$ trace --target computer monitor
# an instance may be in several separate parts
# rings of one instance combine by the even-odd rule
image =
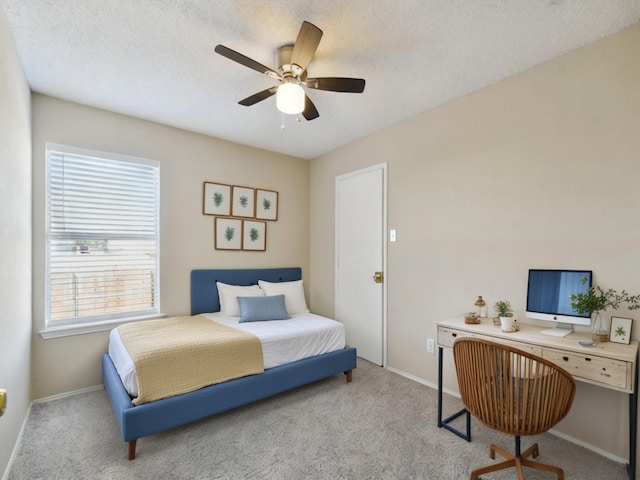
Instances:
[[[543,330],[543,333],[558,336],[565,336],[573,331],[573,325],[589,325],[591,321],[590,315],[578,313],[572,309],[570,295],[586,291],[592,284],[592,270],[530,269],[528,276],[526,311],[527,318],[549,321],[556,324],[554,328],[549,330]]]

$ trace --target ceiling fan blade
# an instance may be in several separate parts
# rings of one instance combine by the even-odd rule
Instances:
[[[292,51],[290,61],[292,65],[296,65],[301,68],[300,72],[295,72],[298,76],[307,68],[313,57],[319,44],[323,34],[323,31],[311,23],[304,21],[299,32]]]
[[[305,107],[302,113],[305,119],[309,121],[319,117],[319,114],[315,106],[311,100],[306,94],[305,96]]]
[[[326,77],[324,78],[308,78],[305,83],[307,87],[320,90],[351,93],[363,93],[365,86],[365,80],[356,78],[334,77]]]
[[[223,45],[218,44],[215,48],[215,52],[223,56],[240,64],[264,74],[267,74],[272,77],[276,78],[280,78],[279,74],[271,68],[267,67],[252,59]]]
[[[276,93],[278,88],[279,87],[275,86],[257,93],[246,98],[238,102],[240,104],[244,106],[250,106],[268,98]]]

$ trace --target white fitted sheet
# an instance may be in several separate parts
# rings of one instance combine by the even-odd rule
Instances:
[[[234,327],[254,334],[259,338],[262,344],[264,368],[267,369],[306,358],[341,349],[345,347],[345,330],[343,324],[332,319],[311,313],[304,313],[292,315],[290,320],[283,320],[239,323],[240,317],[232,317],[224,316],[219,313],[203,314],[202,315],[219,323]],[[127,391],[133,396],[137,396],[137,384],[133,363],[118,334],[117,329],[113,329],[110,334],[109,349],[109,354],[119,375]]]

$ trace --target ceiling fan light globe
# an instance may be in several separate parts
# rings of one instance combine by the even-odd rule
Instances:
[[[283,83],[278,88],[276,96],[276,103],[278,110],[282,112],[282,113],[295,115],[299,114],[304,110],[305,104],[305,94],[303,88],[299,85],[295,83]]]

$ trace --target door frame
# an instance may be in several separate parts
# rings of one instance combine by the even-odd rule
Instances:
[[[387,175],[388,169],[387,162],[384,162],[336,176],[334,184],[335,201],[334,224],[335,231],[334,246],[334,283],[335,287],[334,294],[334,299],[338,299],[338,262],[339,242],[338,219],[339,204],[338,191],[338,182],[345,179],[367,173],[376,170],[382,170],[382,175],[383,179],[381,192],[382,198],[382,267],[383,275],[382,294],[382,367],[387,368],[387,284],[388,280],[387,269],[387,193],[388,189],[387,184]]]

